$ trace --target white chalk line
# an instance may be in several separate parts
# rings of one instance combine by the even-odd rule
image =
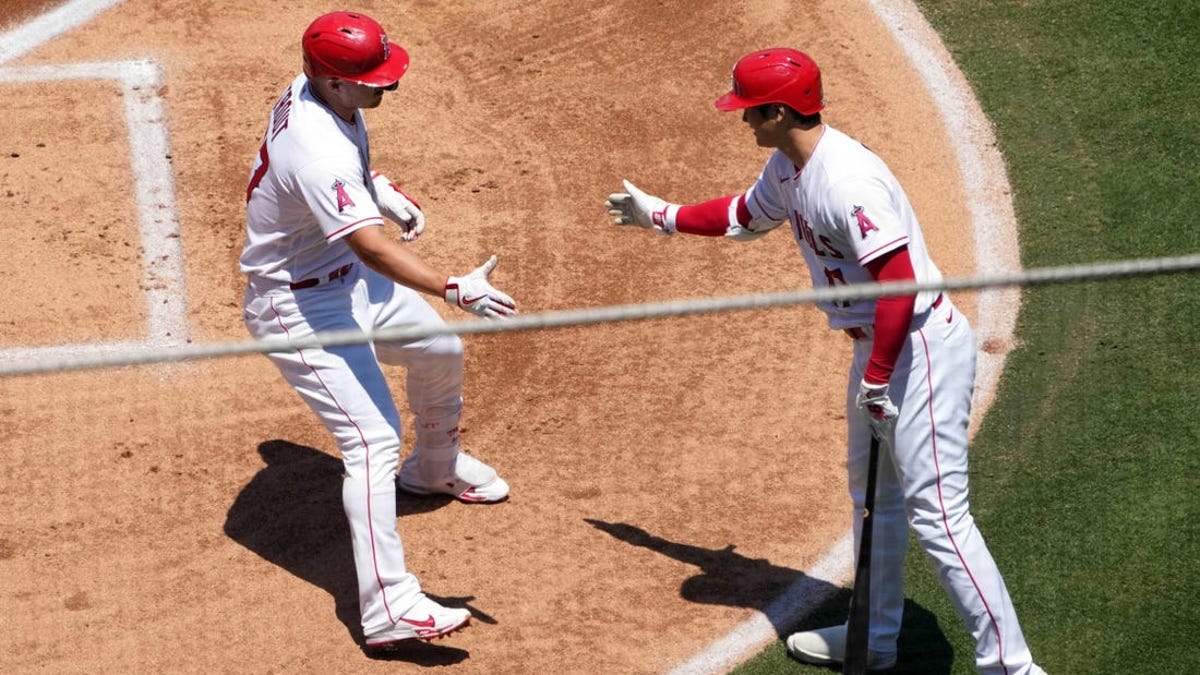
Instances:
[[[794,625],[798,618],[798,609],[806,613],[828,601],[849,577],[848,572],[853,556],[853,531],[842,536],[823,557],[763,610],[738,626],[685,663],[674,668],[669,673],[690,675],[727,672],[742,660],[747,653],[765,642],[776,638],[776,626]]]
[[[971,217],[977,270],[986,276],[1020,270],[1017,225],[1007,175],[990,124],[966,80],[937,35],[912,0],[866,0],[878,16],[886,24],[929,90],[952,142]],[[776,626],[796,625],[848,579],[854,562],[853,532],[849,529],[815,565],[768,607],[765,613],[748,619],[695,656],[669,671],[671,675],[704,675],[724,673],[777,637]],[[1020,299],[1018,288],[993,288],[980,291],[975,328],[980,347],[986,342],[1003,347],[998,350],[977,350],[977,372],[971,426],[975,430],[994,397],[1007,352],[1011,349]],[[814,593],[811,589],[823,587],[827,591]]]
[[[88,22],[97,15],[107,9],[125,1],[123,0],[71,0],[56,8],[34,18],[0,36],[0,65],[27,53],[47,42]]]
[[[161,70],[154,61],[136,60],[7,67],[0,67],[0,83],[28,83],[73,80],[115,81],[120,89],[129,147],[142,255],[141,281],[146,313],[146,339],[138,342],[98,343],[0,349],[0,364],[33,359],[83,358],[187,343],[191,334],[187,317],[185,274],[172,168],[169,161],[170,147],[162,99],[158,94],[162,81]],[[98,13],[124,0],[73,0],[0,36],[0,63],[4,63],[92,19]]]

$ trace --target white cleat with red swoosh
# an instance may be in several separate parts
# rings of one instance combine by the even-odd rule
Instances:
[[[418,495],[447,494],[467,503],[492,503],[505,500],[509,493],[509,486],[496,472],[492,467],[461,450],[456,457],[452,473],[432,482],[422,482],[420,476],[419,458],[412,454],[402,465],[398,478],[398,486],[404,491]]]
[[[406,640],[414,639],[427,641],[443,637],[469,625],[471,615],[468,610],[444,607],[423,595],[416,605],[398,619],[391,628],[366,636],[365,641],[368,648],[375,649],[387,648]]]

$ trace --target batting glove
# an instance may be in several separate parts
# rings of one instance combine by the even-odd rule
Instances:
[[[606,201],[608,212],[616,225],[633,225],[654,230],[665,235],[673,234],[676,230],[675,217],[679,209],[679,205],[668,203],[661,199],[643,192],[627,180],[622,180],[626,192],[610,194]]]
[[[398,187],[383,175],[373,171],[372,178],[376,194],[376,201],[381,213],[398,224],[403,230],[402,240],[410,242],[414,240],[423,232],[425,224],[425,218],[417,203],[404,194]]]
[[[871,427],[876,438],[883,440],[888,438],[895,421],[899,413],[898,409],[888,396],[888,384],[870,384],[864,379],[860,384],[859,391],[856,398],[856,404],[860,412]]]
[[[479,316],[490,318],[502,318],[516,314],[515,303],[510,297],[493,287],[488,281],[488,277],[497,264],[497,258],[494,254],[482,265],[467,275],[460,277],[451,276],[447,280],[444,291],[444,299],[449,304],[454,305]]]

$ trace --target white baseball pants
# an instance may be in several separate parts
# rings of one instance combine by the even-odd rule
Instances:
[[[420,597],[419,581],[406,571],[403,546],[396,527],[396,473],[400,455],[402,434],[400,418],[380,363],[404,365],[408,402],[418,424],[414,454],[446,466],[458,452],[457,428],[462,405],[463,347],[457,335],[444,335],[403,343],[362,344],[267,354],[286,379],[333,434],[344,463],[343,504],[350,526],[357,575],[363,631],[367,635],[390,628]],[[252,282],[245,295],[244,322],[254,338],[304,338],[316,331],[342,331],[443,323],[439,315],[417,292],[399,285],[357,263],[351,273],[340,279],[296,291],[284,286],[258,287]]]
[[[911,525],[944,587],[976,642],[976,666],[981,674],[1021,675],[1036,671],[1005,584],[969,511],[967,435],[975,369],[975,339],[969,323],[948,299],[916,321],[889,384],[889,394],[899,410],[893,439],[880,445],[874,515],[871,579],[870,650],[885,654],[896,652],[904,601],[903,572],[908,536],[906,524]],[[868,471],[870,429],[854,402],[871,350],[871,339],[854,341],[854,353],[847,392],[848,446],[848,485],[854,508],[855,551],[857,556]]]

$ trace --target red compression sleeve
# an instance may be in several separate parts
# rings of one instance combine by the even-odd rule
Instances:
[[[876,302],[873,345],[864,377],[867,382],[874,384],[887,383],[893,371],[901,350],[908,336],[913,316],[916,295],[880,297]],[[881,282],[898,281],[912,281],[916,278],[906,246],[881,256],[865,265],[875,280]]]
[[[746,213],[746,222],[749,223],[749,214],[744,205],[744,197],[728,196],[708,201],[697,205],[685,205],[680,207],[676,215],[676,229],[680,232],[705,236],[724,236],[729,224],[728,210],[731,203],[734,199],[739,199],[738,216],[740,222],[742,211]]]

